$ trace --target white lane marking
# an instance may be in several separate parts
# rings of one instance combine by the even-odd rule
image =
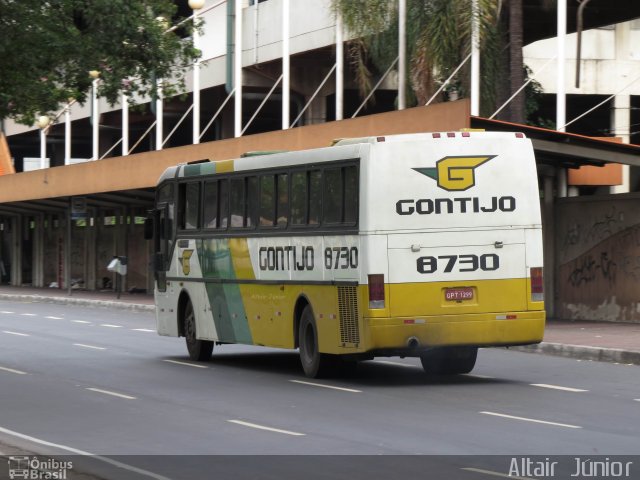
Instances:
[[[114,460],[110,458],[98,455],[85,451],[63,445],[50,442],[43,440],[4,428],[0,426],[0,432],[37,444],[55,448],[79,455],[92,457],[92,459],[98,460],[116,467],[148,477],[158,480],[170,480],[169,478],[155,473]]]
[[[23,313],[19,315],[24,316],[35,317],[36,315],[37,314],[28,313]]]
[[[21,336],[27,337],[31,335],[28,334],[22,333],[17,332],[9,331],[4,330],[3,333],[12,335]]]
[[[481,469],[469,467],[465,467],[460,469],[462,470],[479,473],[494,476],[505,478],[509,478],[519,480],[535,480],[531,477],[521,477],[488,470]]]
[[[398,362],[381,360],[376,360],[371,363],[376,363],[380,364],[391,365],[406,367],[414,368],[417,366],[415,365]]]
[[[106,350],[106,348],[83,344],[75,343],[72,345],[84,348],[86,348],[100,350]]]
[[[477,374],[463,374],[463,376],[474,378],[483,379],[495,379],[496,377],[489,376],[485,375]]]
[[[588,392],[588,390],[580,389],[576,388],[559,386],[555,385],[545,384],[529,384],[532,386],[551,389],[560,390],[570,392],[577,392],[575,393],[584,392]]]
[[[489,415],[501,417],[511,419],[530,422],[563,427],[568,428],[579,429],[583,428],[580,426],[572,425],[540,420],[523,417],[513,416],[494,412],[482,411],[478,413]]]
[[[16,370],[11,368],[3,367],[0,366],[0,370],[3,371],[20,375],[27,375],[27,372],[19,371],[21,370]]]
[[[5,314],[13,314],[16,312],[8,311],[0,311],[0,313]]]
[[[132,331],[145,332],[150,332],[152,333],[156,331],[152,329],[138,328],[140,329],[132,329]]]
[[[238,420],[228,420],[228,422],[248,427],[263,430],[295,436],[305,436],[306,434],[279,429],[273,428],[251,423]]]
[[[85,389],[87,390],[108,395],[118,397],[120,398],[134,400],[138,398],[131,396],[123,394],[116,392],[95,388],[91,388],[89,387]]]
[[[298,380],[290,380],[290,382],[307,385],[325,388],[354,393],[362,393],[362,391],[360,390],[334,386],[323,384],[304,381]]]
[[[640,402],[640,398],[638,399],[634,399],[634,401],[636,401]]]
[[[100,326],[110,328],[122,328],[122,326],[121,325],[105,324],[100,324]]]
[[[182,365],[198,368],[207,369],[208,367],[204,365],[200,365],[186,362],[164,359],[166,360],[162,360],[165,362]]]
[[[61,317],[51,316],[47,316],[44,318],[58,320],[62,320],[63,318]]]
[[[91,322],[82,320],[72,320],[72,322],[80,324],[91,324]]]

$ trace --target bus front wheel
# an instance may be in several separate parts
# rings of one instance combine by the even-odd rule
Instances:
[[[308,377],[315,378],[323,376],[327,374],[330,368],[331,359],[329,355],[320,353],[318,342],[318,333],[313,312],[308,304],[304,309],[300,321],[298,335],[300,359],[304,372]]]
[[[209,341],[197,339],[195,315],[191,301],[187,299],[187,305],[186,303],[183,316],[184,328],[184,333],[188,352],[191,359],[197,361],[205,361],[211,358],[214,345],[214,341]]]
[[[442,347],[440,348],[435,348],[424,354],[420,357],[423,368],[427,374],[442,375],[466,374],[472,371],[476,363],[478,347]]]

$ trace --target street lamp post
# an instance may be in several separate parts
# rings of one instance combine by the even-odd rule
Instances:
[[[48,132],[48,128],[51,122],[50,118],[46,115],[42,115],[36,120],[36,125],[40,130],[40,168],[42,169],[46,168],[46,136]]]
[[[193,64],[193,130],[192,141],[194,145],[200,143],[200,60],[198,57]],[[200,38],[197,26],[198,10],[202,9],[205,4],[205,0],[189,0],[188,4],[193,11],[193,43],[194,49],[200,49]]]

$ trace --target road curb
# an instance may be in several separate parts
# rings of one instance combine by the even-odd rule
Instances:
[[[113,308],[131,311],[148,312],[155,312],[155,305],[139,304],[105,300],[86,299],[70,297],[51,297],[35,295],[0,294],[0,300],[12,301],[29,302],[47,303],[63,305],[74,305],[96,307]]]
[[[511,347],[510,350],[532,353],[544,354],[572,358],[582,360],[587,360],[626,364],[640,365],[640,351],[632,351],[620,349],[577,345],[545,342],[536,345],[532,345],[515,347]]]

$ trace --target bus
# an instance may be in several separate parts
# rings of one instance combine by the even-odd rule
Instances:
[[[185,337],[188,354],[195,361],[209,360],[215,344],[245,344],[298,350],[303,372],[310,377],[329,375],[375,357],[419,357],[427,374],[464,374],[474,369],[479,347],[526,345],[541,342],[545,323],[542,236],[539,189],[532,143],[521,133],[465,131],[384,136],[340,140],[325,148],[302,151],[249,153],[233,160],[197,162],[170,167],[161,175],[156,192],[156,202],[145,226],[145,235],[153,240],[157,328],[159,335]]]

